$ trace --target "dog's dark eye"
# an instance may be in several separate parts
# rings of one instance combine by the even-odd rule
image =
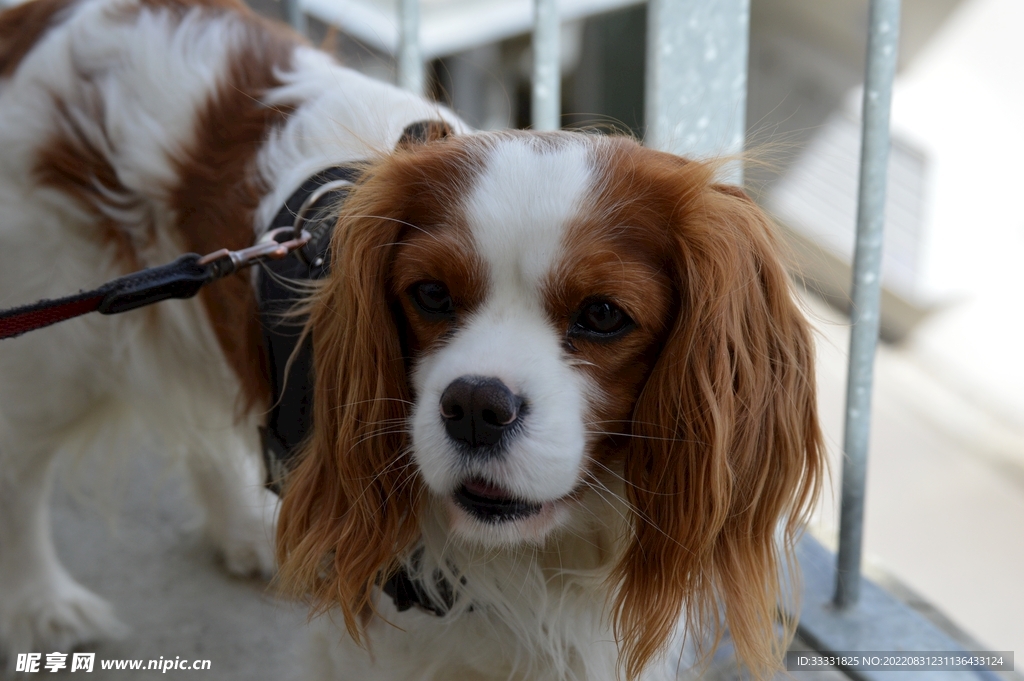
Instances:
[[[581,337],[596,340],[608,340],[629,331],[635,326],[635,322],[621,308],[606,300],[593,300],[584,303],[574,316],[569,331],[570,337]]]
[[[427,318],[440,320],[452,317],[455,311],[455,305],[450,293],[443,283],[435,281],[426,281],[415,284],[408,290],[408,294],[413,302]]]

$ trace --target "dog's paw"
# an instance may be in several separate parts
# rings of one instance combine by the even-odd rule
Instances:
[[[276,564],[274,542],[279,501],[275,495],[260,488],[258,505],[238,509],[216,527],[210,527],[211,535],[221,554],[225,567],[230,574],[241,577],[258,577],[269,580],[276,571]]]
[[[53,588],[39,589],[10,600],[0,595],[0,652],[6,656],[8,664],[12,664],[18,653],[55,651],[68,653],[82,645],[122,637],[128,630],[117,618],[109,603],[69,578],[61,578]]]

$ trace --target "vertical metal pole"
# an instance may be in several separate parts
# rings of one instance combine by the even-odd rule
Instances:
[[[282,19],[292,26],[299,34],[306,35],[307,31],[306,18],[302,8],[300,0],[281,0],[281,5]]]
[[[705,158],[741,154],[744,140],[749,40],[750,0],[650,0],[648,7],[648,31],[645,112],[647,130],[645,144],[674,154]],[[742,180],[742,165],[738,162],[729,167],[727,180],[740,184]]]
[[[863,126],[851,316],[852,327],[848,376],[838,560],[834,604],[840,608],[856,605],[859,596],[865,488],[874,361],[880,322],[881,268],[888,160],[890,147],[889,124],[892,92],[897,60],[900,13],[900,0],[871,0],[867,61],[863,102]]]
[[[556,130],[560,128],[560,55],[559,51],[560,23],[557,0],[534,0],[534,26],[532,46],[533,54],[532,97],[532,127],[536,130]]]
[[[399,87],[421,95],[424,93],[425,71],[420,42],[420,23],[419,0],[400,0],[399,5],[398,83]]]

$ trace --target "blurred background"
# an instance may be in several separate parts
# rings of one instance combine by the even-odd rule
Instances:
[[[865,557],[867,575],[969,648],[1024,652],[1024,213],[1018,205],[1024,190],[1024,0],[904,0],[898,71],[894,95],[883,271],[882,336],[877,363],[866,502]],[[787,242],[795,278],[818,330],[820,406],[833,459],[832,488],[838,490],[848,341],[847,307],[853,248],[868,0],[751,0],[748,93],[746,109],[747,191],[776,217]],[[135,630],[126,641],[104,646],[104,657],[213,656],[220,679],[280,678],[293,669],[291,657],[277,653],[300,640],[303,611],[275,600],[263,585],[226,578],[192,530],[187,488],[168,483],[169,466],[149,465],[127,477],[121,520],[61,491],[55,513],[60,550],[81,580],[112,600]],[[427,92],[480,128],[528,127],[530,114],[532,0],[421,0],[421,46],[429,63]],[[633,0],[562,0],[561,44],[562,123],[644,136],[646,6]],[[395,80],[396,9],[392,0],[303,0],[311,41],[337,54],[348,66],[385,80]],[[827,546],[835,546],[838,494],[830,493],[816,511],[810,532]],[[276,0],[250,0],[264,14],[282,16]],[[711,139],[702,148],[728,150],[727,141]]]

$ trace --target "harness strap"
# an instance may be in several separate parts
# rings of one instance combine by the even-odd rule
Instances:
[[[310,337],[302,338],[306,318],[295,316],[293,310],[304,294],[301,282],[319,280],[328,275],[330,264],[329,246],[335,222],[336,209],[349,189],[361,176],[364,165],[355,164],[325,169],[305,181],[286,202],[273,221],[271,228],[280,228],[288,225],[305,226],[312,236],[308,244],[295,253],[297,257],[265,262],[258,275],[257,284],[261,325],[267,355],[273,400],[266,424],[261,430],[267,487],[280,496],[282,482],[294,464],[294,457],[310,429],[313,399],[312,346]]]
[[[295,254],[299,257],[265,262],[258,273],[257,286],[260,304],[260,313],[274,400],[261,434],[268,489],[280,495],[283,482],[296,462],[295,456],[311,428],[313,397],[313,358],[311,337],[302,335],[306,319],[290,314],[302,296],[302,288],[296,282],[320,280],[328,274],[331,261],[329,247],[335,222],[332,218],[349,185],[356,183],[364,170],[361,164],[327,169],[310,178],[290,197],[273,222],[272,227],[282,227],[295,221],[296,214],[302,211],[302,224],[313,235],[308,245]],[[455,597],[452,587],[439,572],[433,576],[441,602],[435,601],[421,582],[411,577],[403,566],[381,584],[381,588],[400,612],[415,607],[439,617],[447,614],[454,605]]]

